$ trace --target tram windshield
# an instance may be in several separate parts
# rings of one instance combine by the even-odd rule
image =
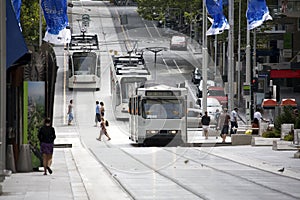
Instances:
[[[142,117],[148,119],[179,119],[183,117],[184,116],[183,107],[183,100],[173,99],[144,99],[142,102]]]
[[[95,74],[96,64],[96,54],[91,52],[82,52],[80,53],[74,53],[73,56],[73,61],[74,71],[75,75],[88,75]]]

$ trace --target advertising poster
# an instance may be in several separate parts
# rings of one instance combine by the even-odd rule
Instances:
[[[41,161],[40,146],[38,138],[38,132],[40,128],[44,124],[45,112],[45,82],[24,81],[24,86],[24,127],[23,144],[30,144],[32,152],[32,162],[33,170],[41,166]]]

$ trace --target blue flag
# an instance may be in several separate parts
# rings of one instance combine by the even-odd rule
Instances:
[[[17,20],[20,25],[20,14],[21,4],[21,0],[12,0],[13,5],[16,17]]]
[[[212,24],[212,26],[207,30],[206,35],[212,35],[221,34],[224,30],[229,29],[229,25],[227,20],[223,13],[223,7],[222,0],[206,0],[206,7],[209,15],[213,17]]]
[[[268,20],[272,20],[272,17],[270,16],[268,8],[266,4],[265,0],[249,0],[248,5],[248,7],[246,15],[248,23],[248,30],[250,30],[260,26],[264,21]]]
[[[60,44],[69,43],[71,38],[71,34],[69,29],[65,29],[68,25],[67,8],[67,0],[42,0],[41,5],[43,9],[44,15],[45,21],[46,19],[47,28],[44,40],[45,41],[55,44]]]

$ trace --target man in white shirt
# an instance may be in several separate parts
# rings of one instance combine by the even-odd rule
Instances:
[[[237,115],[238,109],[239,108],[234,108],[234,110],[230,113],[230,117],[231,127],[230,134],[235,134],[237,131],[238,126],[237,121],[238,113]]]

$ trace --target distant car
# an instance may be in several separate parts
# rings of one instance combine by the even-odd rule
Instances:
[[[203,80],[201,80],[199,86],[197,88],[196,94],[198,98],[202,98],[203,84]],[[215,82],[211,80],[207,80],[207,84],[206,82],[207,88],[212,86],[216,86]]]
[[[217,99],[215,98],[209,97],[211,98],[207,98],[207,110],[209,117],[210,115],[211,120],[210,125],[216,125],[217,123],[217,121],[215,119],[215,115],[218,109],[219,113],[220,112],[222,111],[223,107]],[[195,106],[196,109],[200,109],[202,113],[203,108],[202,105],[203,98],[202,100],[202,98],[198,98],[196,101]]]
[[[171,38],[170,45],[170,50],[185,50],[183,51],[187,50],[187,38],[184,36],[174,36]]]
[[[212,87],[208,87],[207,91],[208,93],[207,92],[207,97],[211,97],[215,98],[219,101],[222,106],[227,107],[228,103],[228,98],[226,94],[225,96],[225,92],[223,87],[219,87],[211,86]]]
[[[202,126],[201,121],[202,111],[200,109],[194,108],[188,108],[187,113],[187,127],[190,128],[201,128]]]
[[[199,84],[202,79],[202,75],[199,69],[200,68],[195,68],[194,71],[193,70],[191,77],[192,75],[192,80],[191,81],[195,84]]]

